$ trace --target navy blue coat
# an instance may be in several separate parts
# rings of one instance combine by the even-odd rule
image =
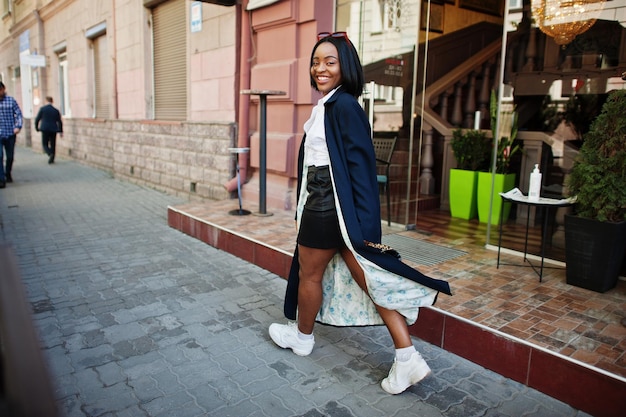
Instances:
[[[51,104],[47,104],[40,108],[35,120],[35,127],[37,131],[50,132],[63,132],[63,128],[61,116],[60,112]]]
[[[367,118],[362,108],[354,97],[340,88],[325,104],[325,126],[326,140],[331,162],[333,178],[341,209],[352,246],[362,256],[384,269],[433,289],[451,295],[449,284],[445,281],[428,277],[395,257],[365,245],[364,240],[380,244],[382,235],[381,228],[380,203],[377,179],[375,154]],[[291,266],[285,299],[284,314],[288,319],[295,320],[296,316],[299,273],[298,251],[296,247]],[[298,197],[302,184],[305,136],[300,147],[298,161]]]

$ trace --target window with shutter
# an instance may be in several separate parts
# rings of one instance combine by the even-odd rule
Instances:
[[[101,118],[105,119],[110,118],[110,101],[108,91],[109,93],[110,78],[108,75],[109,62],[107,58],[107,43],[106,34],[93,39],[94,69],[94,96],[95,109],[94,116],[97,118]]]
[[[187,120],[187,86],[186,33],[186,14],[185,0],[171,0],[157,6],[153,9],[154,77],[154,88],[155,120]]]

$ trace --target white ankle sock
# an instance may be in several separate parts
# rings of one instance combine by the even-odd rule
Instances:
[[[402,362],[410,361],[412,354],[416,352],[416,350],[414,346],[410,346],[405,348],[396,349],[396,357],[397,361]]]
[[[307,341],[313,339],[313,337],[314,337],[312,333],[311,334],[307,334],[303,333],[298,329],[297,334],[298,338],[301,340]]]

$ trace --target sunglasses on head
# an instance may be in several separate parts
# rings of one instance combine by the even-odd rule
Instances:
[[[347,32],[342,31],[340,32],[333,32],[335,33],[327,32],[322,32],[317,35],[317,37],[318,41],[325,38],[330,37],[339,38],[343,38],[347,41],[349,41],[348,37]]]

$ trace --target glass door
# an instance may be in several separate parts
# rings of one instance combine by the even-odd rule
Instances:
[[[538,0],[508,0],[505,4],[505,28],[499,69],[498,110],[499,142],[494,140],[493,149],[497,149],[491,171],[496,173],[491,181],[494,187],[499,181],[494,177],[503,173],[514,176],[513,184],[524,196],[529,194],[530,175],[536,164],[542,175],[540,194],[544,201],[557,201],[569,197],[567,178],[591,124],[598,115],[609,93],[613,90],[626,88],[626,84],[620,75],[626,65],[626,29],[614,18],[625,10],[624,3],[607,1],[590,2],[584,12],[573,2],[558,2],[565,23],[555,24],[557,18],[541,5],[545,2]],[[501,210],[502,217],[495,215],[489,217],[486,242],[494,247],[499,245],[500,218],[503,226],[502,247],[539,256],[544,252],[547,259],[565,261],[565,243],[564,216],[572,211],[572,207],[554,207],[547,209],[521,204],[499,207],[502,203],[499,198],[494,198],[491,211]],[[509,111],[515,111],[514,126],[505,119]],[[508,147],[501,144],[510,137],[516,139]]]
[[[391,192],[390,217],[392,222],[405,225],[412,223],[417,207],[417,180],[419,176],[419,132],[415,132],[414,125],[415,70],[415,50],[418,43],[420,2],[403,0],[336,0],[336,30],[347,32],[358,51],[364,68],[365,79],[367,84],[364,96],[364,107],[369,115],[374,137],[381,138],[396,138],[396,145],[388,183]],[[381,204],[382,218],[387,218],[387,204]],[[383,197],[380,202],[385,203]]]

